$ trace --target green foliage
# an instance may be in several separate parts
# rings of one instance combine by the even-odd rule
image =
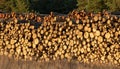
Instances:
[[[85,1],[81,0],[77,0],[78,4],[77,3],[78,9],[79,10],[85,9],[87,11],[92,12],[90,11],[97,12],[101,11],[105,9],[111,11],[111,12],[114,11],[120,11],[120,0],[83,0]]]
[[[114,11],[120,11],[120,0],[105,0],[106,3],[105,4],[110,8],[107,10]]]
[[[104,4],[104,0],[84,0],[86,1],[81,0],[77,0],[78,4],[77,3],[78,9],[79,10],[85,9],[86,11],[93,12],[93,11],[96,12],[102,11],[102,10],[107,8],[108,7]]]
[[[27,4],[26,0],[16,0],[15,3],[16,6],[11,7],[13,8],[13,11],[18,12],[28,12],[29,9]]]
[[[48,13],[52,11],[54,12],[67,13],[70,11],[71,11],[76,8],[76,4],[78,3],[74,0],[0,0],[0,9],[5,10],[3,11],[7,11],[22,12],[26,12],[31,11],[43,13]]]
[[[78,10],[82,10],[87,8],[88,4],[87,0],[83,1],[84,0],[77,0],[78,4],[77,3],[78,9]]]
[[[8,11],[21,12],[28,12],[29,6],[28,1],[26,0],[2,0],[0,3],[0,9],[5,10],[3,11]]]
[[[90,12],[98,12],[103,10],[104,9],[111,11],[120,11],[120,0],[0,0],[0,10],[7,11],[22,12],[27,12],[31,11],[43,13],[48,13],[52,11],[55,12],[63,13],[67,13],[77,8],[77,10],[83,10],[83,9]]]
[[[76,0],[31,0],[31,6],[32,10],[34,10],[38,11],[42,13],[48,13],[52,11],[56,12],[65,13],[66,13],[76,8],[76,4],[77,4]]]
[[[6,10],[10,10],[10,8],[9,7],[11,6],[8,5],[8,1],[6,0],[0,0],[0,9],[6,11]]]

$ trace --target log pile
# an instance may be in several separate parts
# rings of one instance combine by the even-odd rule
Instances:
[[[51,14],[47,16],[40,16],[33,13],[25,14],[8,13],[2,14],[1,12],[0,17],[0,55],[5,55],[9,57],[12,57],[16,59],[32,60],[41,61],[45,61],[61,59],[68,59],[68,61],[73,60],[73,59],[81,62],[88,63],[98,61],[102,63],[110,63],[118,65],[120,65],[120,18],[107,13],[107,11],[96,14],[91,13],[87,13],[83,11],[77,12],[78,11],[74,11],[72,12],[66,16],[58,16]]]

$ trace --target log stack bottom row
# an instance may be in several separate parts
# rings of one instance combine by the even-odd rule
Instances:
[[[74,11],[69,14],[65,16],[61,16],[51,13],[50,15],[42,16],[39,15],[34,13],[21,14],[13,13],[1,13],[0,16],[0,55],[5,55],[9,57],[12,57],[16,59],[32,60],[41,61],[57,60],[66,59],[69,61],[74,60],[78,60],[76,61],[87,63],[94,62],[98,61],[102,63],[111,63],[116,65],[120,65],[120,18],[116,16],[110,14],[106,12],[105,11],[97,14],[89,13],[87,13],[83,11],[77,12],[78,11]]]

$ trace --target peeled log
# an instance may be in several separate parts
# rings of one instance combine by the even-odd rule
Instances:
[[[72,21],[69,21],[69,26],[73,25],[72,24]]]
[[[19,47],[18,48],[17,46],[16,51],[19,55],[21,52],[21,48]]]
[[[42,51],[43,50],[43,46],[42,45],[38,45],[38,50]]]
[[[84,28],[84,31],[88,31],[89,29],[88,25],[87,27],[86,25]]]
[[[95,36],[100,36],[100,31],[96,30],[98,31],[95,31]]]
[[[33,44],[37,45],[39,43],[39,39],[37,38],[36,37],[33,41]]]
[[[94,35],[91,31],[90,36],[90,38],[94,38]]]
[[[106,33],[105,36],[106,39],[109,39],[111,35],[109,34],[111,33]]]
[[[32,36],[33,39],[37,38],[37,34],[35,33],[33,33]]]
[[[87,32],[84,33],[84,38],[88,39],[87,38],[89,37],[89,33]]]
[[[77,36],[77,38],[81,38],[83,35],[82,31],[81,33],[80,31]]]
[[[98,36],[98,40],[99,42],[103,42],[103,37],[102,36]]]
[[[98,16],[94,16],[94,21],[98,21],[99,17],[98,19]]]
[[[11,39],[10,41],[10,45],[11,43],[13,45],[16,41],[17,40]]]
[[[83,25],[81,24],[80,24],[76,26],[79,28],[77,29],[82,30],[83,29]]]

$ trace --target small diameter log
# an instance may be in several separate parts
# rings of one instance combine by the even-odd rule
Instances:
[[[87,39],[89,38],[89,33],[87,32],[84,33],[84,38]]]
[[[17,40],[11,39],[10,41],[10,45],[11,43],[13,45],[16,41]]]
[[[38,51],[39,49],[42,53],[43,47],[43,46],[39,44],[38,47]]]
[[[98,36],[98,40],[97,38],[98,42],[103,42],[103,37],[102,36]]]
[[[83,25],[82,24],[78,24],[77,26],[79,30],[82,30],[83,29]]]
[[[100,31],[98,30],[95,31],[95,36],[100,36]]]
[[[109,39],[111,35],[110,33],[106,33],[105,36],[106,39]]]
[[[98,19],[98,16],[94,16],[93,20],[94,18],[94,21],[98,21],[99,17]]]

